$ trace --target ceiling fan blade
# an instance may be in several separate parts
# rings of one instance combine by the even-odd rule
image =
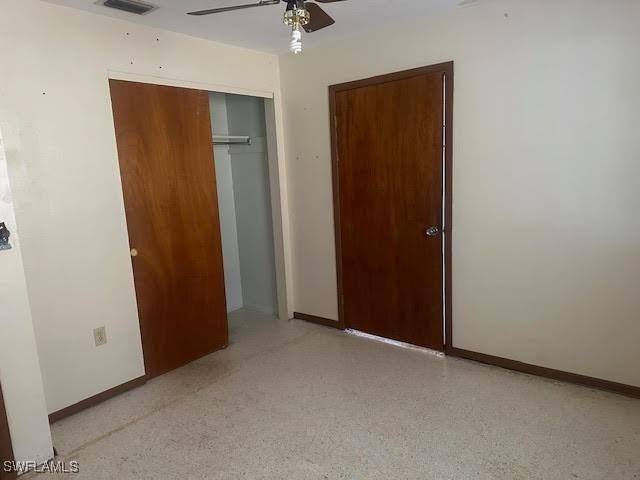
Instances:
[[[303,27],[306,32],[309,33],[322,29],[334,24],[335,20],[324,11],[321,7],[314,3],[309,2],[305,3],[305,7],[310,14],[311,17],[310,22]]]
[[[264,6],[273,5],[279,4],[281,0],[262,0],[256,3],[225,7],[223,7],[199,11],[189,12],[188,15],[198,16],[202,16],[212,14],[245,9]]]

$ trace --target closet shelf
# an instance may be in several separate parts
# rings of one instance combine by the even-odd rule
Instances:
[[[251,137],[247,136],[241,136],[219,135],[213,135],[213,145],[251,145]]]

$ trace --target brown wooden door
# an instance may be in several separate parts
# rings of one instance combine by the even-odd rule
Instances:
[[[346,327],[388,338],[443,351],[443,246],[441,233],[443,222],[443,73],[435,72],[404,78],[379,80],[366,85],[338,88],[335,92],[335,148],[337,171],[339,239],[339,250],[341,257],[342,315]],[[440,229],[431,236],[427,234],[428,228]]]
[[[11,438],[1,386],[0,384],[0,480],[12,480],[17,477],[16,473],[7,471],[10,469],[5,468],[5,462],[13,462],[14,458]]]
[[[208,96],[205,91],[112,80],[110,85],[127,222],[128,227],[144,354],[147,376],[156,376],[228,345],[228,332],[221,244]]]

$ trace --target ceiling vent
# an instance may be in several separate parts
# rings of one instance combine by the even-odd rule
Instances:
[[[158,7],[147,3],[141,2],[137,0],[103,0],[102,4],[106,7],[112,8],[139,15],[143,15],[148,13],[158,8]]]

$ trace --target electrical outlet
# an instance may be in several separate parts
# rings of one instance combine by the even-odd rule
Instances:
[[[93,332],[94,334],[95,346],[98,347],[106,344],[107,342],[106,329],[103,325],[102,327],[95,328]]]

